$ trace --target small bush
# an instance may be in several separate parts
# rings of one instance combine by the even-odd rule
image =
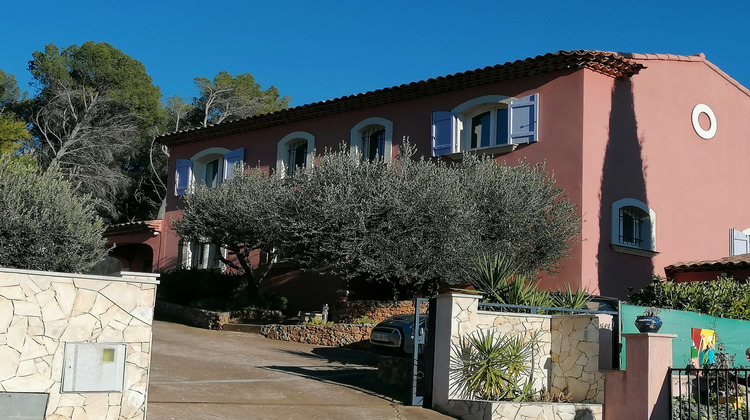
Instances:
[[[376,320],[370,317],[366,316],[362,316],[362,317],[356,319],[352,321],[352,324],[367,325],[372,325],[377,324]]]
[[[313,318],[308,321],[304,322],[303,325],[332,325],[335,324],[331,321],[327,322],[320,318]]]
[[[678,283],[655,276],[653,281],[645,288],[630,295],[629,299],[632,303],[643,306],[650,306],[668,309],[676,309],[702,313],[713,316],[740,319],[750,319],[750,285],[730,278],[720,277],[713,281],[707,281]]]

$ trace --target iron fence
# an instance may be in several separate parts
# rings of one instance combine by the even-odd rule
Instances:
[[[691,419],[746,420],[750,418],[748,379],[750,375],[750,369],[740,368],[669,368],[669,376],[671,383],[671,419],[676,420]]]

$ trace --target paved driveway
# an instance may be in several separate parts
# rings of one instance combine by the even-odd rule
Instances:
[[[412,420],[451,419],[434,411],[417,407],[404,406],[398,401],[406,395],[377,381],[375,365],[379,356],[367,352],[270,340],[256,334],[204,330],[181,325],[156,321],[154,325],[154,333],[148,407],[148,420],[233,419],[355,419],[359,420],[390,419]]]

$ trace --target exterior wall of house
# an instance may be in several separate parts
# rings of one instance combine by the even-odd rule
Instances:
[[[750,218],[743,209],[750,205],[750,197],[738,191],[741,187],[737,180],[750,179],[750,168],[737,161],[749,152],[747,116],[750,112],[750,94],[710,64],[695,57],[679,61],[645,59],[641,61],[647,68],[629,80],[615,80],[587,71],[584,119],[584,160],[583,237],[585,241],[582,262],[583,283],[599,286],[588,288],[603,295],[624,297],[630,288],[637,290],[651,282],[651,272],[664,276],[664,267],[682,261],[714,259],[729,256],[729,228],[746,229],[750,224]],[[656,212],[656,255],[652,258],[615,252],[611,247],[611,203],[623,198],[636,198]],[[705,140],[697,134],[691,121],[693,109],[698,103],[710,106],[716,117],[718,129],[713,139]],[[710,125],[704,113],[700,125],[706,130]]]
[[[139,273],[122,273],[122,277],[93,276],[0,268],[0,382],[1,405],[13,412],[7,405],[17,399],[23,403],[25,395],[34,394],[46,396],[46,418],[60,419],[94,418],[99,419],[145,419],[152,338],[152,323],[158,275]],[[123,348],[124,352],[120,374],[123,382],[115,384],[121,391],[104,390],[94,391],[90,384],[97,376],[95,366],[99,361],[114,364],[116,360],[107,360],[102,350],[91,359],[71,359],[77,351],[70,345],[98,345]],[[88,390],[82,392],[79,384]],[[35,407],[22,407],[31,410]]]
[[[750,115],[750,92],[700,57],[633,56],[647,67],[630,79],[620,80],[589,70],[565,70],[323,117],[172,147],[168,185],[173,192],[176,159],[187,159],[211,146],[233,150],[244,146],[246,163],[270,171],[275,167],[278,141],[297,130],[313,135],[318,152],[344,144],[348,147],[352,127],[370,117],[383,117],[393,123],[393,155],[405,136],[417,147],[417,154],[430,155],[432,111],[449,111],[468,100],[486,95],[503,95],[517,98],[539,92],[539,142],[523,145],[496,160],[513,164],[523,159],[530,163],[543,163],[578,209],[582,227],[580,241],[575,241],[557,273],[541,275],[542,286],[553,290],[565,283],[607,296],[625,297],[631,289],[638,290],[650,282],[652,273],[664,275],[663,267],[687,260],[727,257],[729,250],[728,230],[750,228],[750,217],[743,214],[750,197],[737,191],[736,179],[749,179],[750,169],[736,158],[748,154],[746,115]],[[612,250],[612,203],[625,198],[639,200],[656,213],[655,257],[626,254]],[[179,238],[169,228],[169,221],[181,218],[180,199],[171,192],[168,196],[161,268],[176,267]],[[695,133],[691,120],[694,105],[708,104],[716,115],[718,130],[712,139],[704,140]],[[709,128],[703,114],[701,126]]]
[[[554,173],[558,185],[566,190],[565,195],[580,209],[582,172],[581,149],[581,133],[584,71],[561,71],[520,79],[366,109],[228,136],[195,142],[172,147],[170,154],[169,190],[165,220],[180,220],[180,198],[174,195],[175,175],[175,163],[177,159],[187,159],[210,147],[220,147],[233,150],[244,146],[246,164],[259,167],[268,173],[275,167],[278,141],[296,130],[314,135],[316,149],[320,152],[328,148],[337,148],[343,143],[348,147],[351,129],[358,123],[370,117],[381,117],[393,122],[393,155],[405,136],[416,146],[418,155],[430,156],[432,112],[449,111],[468,100],[487,95],[501,95],[519,98],[535,93],[540,93],[540,107],[539,142],[520,146],[514,151],[497,159],[512,165],[524,160],[531,164],[546,163],[547,170]],[[564,281],[578,288],[581,276],[581,243],[575,240],[569,257],[556,275],[544,275],[542,281],[546,287],[555,289]],[[164,267],[169,269],[176,265],[179,238],[173,233],[164,235]]]

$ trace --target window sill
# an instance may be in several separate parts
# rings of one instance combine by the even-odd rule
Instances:
[[[616,252],[645,257],[649,257],[650,258],[655,256],[660,253],[656,251],[639,248],[622,245],[616,244],[611,244],[612,249]]]
[[[488,155],[498,155],[510,153],[518,148],[519,144],[508,144],[506,145],[498,146],[482,148],[478,149],[472,149],[465,151],[466,153],[470,153],[475,154],[479,156]],[[455,160],[461,160],[464,152],[456,152],[444,155],[446,157]]]

